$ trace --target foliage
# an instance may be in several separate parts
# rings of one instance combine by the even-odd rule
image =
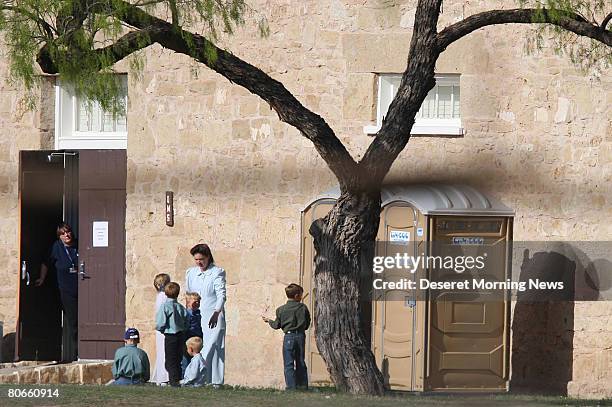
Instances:
[[[548,39],[555,54],[568,56],[572,62],[586,70],[599,71],[612,65],[612,49],[598,41],[576,35],[556,25],[544,24],[537,26],[533,35],[527,39],[527,48],[530,52],[543,49]],[[555,21],[575,14],[587,21],[597,25],[606,17],[606,5],[609,9],[609,2],[601,0],[519,0],[520,6],[534,8],[540,11],[534,17],[534,23],[539,23],[545,21],[545,16]]]
[[[117,51],[110,46],[125,35],[138,31],[122,22],[122,16],[129,11],[130,6],[140,6],[148,12],[172,22],[175,27],[189,26],[197,29],[212,41],[218,41],[220,34],[231,35],[237,27],[245,24],[245,16],[258,17],[242,0],[132,0],[128,2],[120,0],[17,0],[0,2],[0,31],[4,32],[4,40],[10,63],[10,79],[15,83],[23,84],[32,103],[38,85],[40,72],[35,61],[40,49],[45,46],[61,81],[72,84],[77,94],[99,102],[104,109],[116,112],[124,109],[123,100],[120,96],[120,81],[116,80],[112,53]],[[130,56],[130,70],[138,75],[144,67],[144,60],[141,53]],[[143,48],[152,42],[146,30],[140,30],[138,36],[133,37],[138,49]],[[264,18],[257,18],[261,34],[267,34],[267,26]],[[210,49],[208,57],[214,59],[214,50]]]

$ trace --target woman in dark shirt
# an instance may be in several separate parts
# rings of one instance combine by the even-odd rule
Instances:
[[[77,271],[78,265],[78,252],[77,241],[74,237],[71,227],[66,223],[61,223],[57,228],[57,232],[58,240],[54,242],[50,249],[49,254],[46,260],[41,266],[40,277],[35,281],[35,285],[39,286],[43,284],[48,273],[49,268],[55,268],[57,276],[57,281],[64,313],[67,322],[63,330],[64,338],[67,338],[63,358],[66,363],[77,359],[77,338],[78,316],[78,275]]]

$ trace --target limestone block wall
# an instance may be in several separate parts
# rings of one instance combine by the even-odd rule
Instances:
[[[280,336],[259,322],[259,313],[270,312],[284,301],[282,287],[299,277],[299,214],[303,204],[335,182],[310,144],[293,129],[281,123],[261,100],[183,57],[153,47],[141,82],[130,83],[130,115],[128,203],[128,321],[140,326],[152,323],[140,309],[153,309],[152,276],[158,272],[168,272],[181,282],[190,263],[189,246],[201,241],[210,243],[219,264],[228,274],[227,333],[227,378],[230,383],[261,386],[282,386]],[[611,227],[600,222],[601,216],[610,215],[610,160],[611,132],[609,98],[612,87],[609,74],[598,79],[584,74],[547,48],[536,54],[525,53],[521,41],[532,33],[526,27],[504,27],[479,31],[451,46],[438,62],[439,73],[461,73],[462,121],[467,134],[461,138],[413,138],[387,177],[392,182],[465,182],[496,196],[516,210],[515,240],[602,240],[610,237]],[[247,30],[228,41],[228,48],[283,82],[306,105],[322,115],[356,157],[360,157],[371,140],[361,129],[375,118],[376,73],[402,73],[406,62],[414,2],[391,4],[329,1],[295,2],[258,2],[259,9],[270,9],[271,38],[260,40]],[[608,392],[610,351],[587,343],[592,334],[612,340],[606,320],[589,316],[588,309],[606,313],[607,302],[575,305],[572,358],[574,367],[570,391],[574,394],[601,394]],[[473,6],[457,2],[445,5],[444,23],[499,4],[484,1]],[[175,191],[176,227],[164,227],[164,190]],[[592,357],[602,361],[594,383],[592,373],[582,368]],[[153,332],[148,331],[145,347],[152,350]]]
[[[200,241],[210,243],[218,264],[226,269],[228,281],[226,360],[227,383],[233,384],[281,387],[283,383],[280,347],[282,334],[269,329],[259,318],[284,302],[283,286],[298,279],[300,239],[300,209],[314,196],[334,185],[334,179],[310,143],[294,129],[280,122],[265,102],[184,56],[153,46],[146,51],[147,61],[141,78],[129,77],[126,294],[127,325],[137,326],[143,335],[143,346],[154,360],[153,310],[155,295],[152,284],[154,274],[165,272],[182,284],[185,270],[191,263],[189,248]],[[522,47],[532,28],[514,26],[482,29],[450,46],[438,62],[438,73],[461,73],[461,116],[466,135],[459,138],[413,137],[391,170],[388,182],[463,182],[491,194],[516,210],[515,240],[610,240],[612,225],[601,220],[612,217],[612,109],[610,105],[612,79],[608,70],[598,77],[578,71],[566,57],[556,56],[549,47],[530,55]],[[281,81],[306,106],[317,112],[329,123],[356,159],[362,156],[371,140],[361,129],[375,120],[376,73],[401,73],[405,67],[416,1],[326,0],[297,2],[258,0],[252,6],[267,13],[271,37],[261,40],[252,29],[244,28],[222,45]],[[19,115],[16,103],[19,91],[3,84],[0,121],[5,136],[0,141],[0,207],[9,213],[2,221],[0,260],[5,260],[7,279],[16,283],[0,289],[0,312],[5,314],[5,331],[13,325],[18,262],[17,159],[19,149],[40,148],[52,128],[52,116],[36,112]],[[571,336],[572,373],[567,379],[570,394],[584,396],[610,396],[612,352],[606,344],[612,343],[609,302],[575,303],[572,326],[558,328],[559,337]],[[515,6],[513,2],[485,1],[467,3],[455,1],[444,4],[443,25],[487,8]],[[170,189],[175,195],[175,227],[165,226],[164,193]]]

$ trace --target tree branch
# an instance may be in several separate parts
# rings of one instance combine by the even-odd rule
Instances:
[[[179,14],[177,5],[175,0],[170,0],[168,1],[171,14],[171,20],[173,27],[178,28],[179,24]]]
[[[186,31],[166,21],[153,16],[139,8],[120,0],[110,0],[105,7],[116,7],[117,18],[137,30],[129,33],[122,37],[113,44],[95,51],[105,55],[104,62],[112,64],[143,48],[158,42],[162,47],[189,56],[206,65],[232,82],[244,87],[249,91],[265,100],[278,115],[280,120],[296,128],[311,141],[338,180],[343,190],[356,187],[362,180],[358,173],[358,166],[344,146],[324,119],[302,105],[283,85],[258,68],[246,62],[234,55],[218,47],[203,36]],[[37,61],[45,73],[58,73],[49,51],[50,47],[48,43],[39,52]]]
[[[166,29],[160,29],[150,28],[150,29],[134,31],[128,33],[119,38],[115,43],[96,50],[97,53],[105,54],[112,63],[109,66],[137,51],[145,48],[153,44],[159,36],[164,35]],[[100,69],[107,68],[102,66],[101,65]]]
[[[576,14],[559,11],[529,9],[499,10],[485,12],[477,14],[450,26],[438,33],[431,33],[437,23],[440,3],[433,0],[421,0],[418,4],[415,19],[415,24],[410,49],[407,68],[403,75],[397,94],[390,106],[386,117],[379,132],[359,164],[362,171],[372,177],[373,184],[381,182],[392,164],[409,140],[415,116],[428,92],[434,85],[434,71],[435,63],[440,53],[453,42],[479,28],[494,24],[521,23],[529,24],[538,23],[553,24],[580,35],[595,39],[612,47],[612,33]]]
[[[17,14],[20,14],[30,19],[36,23],[47,35],[49,39],[53,38],[53,29],[50,24],[46,22],[42,16],[36,15],[29,11],[20,7],[8,5],[0,5],[0,10],[5,10],[10,11]]]
[[[88,15],[88,10],[90,7],[90,0],[79,0],[75,1],[69,2],[59,9],[56,18],[56,28],[60,35],[70,35],[75,31],[81,28]]]
[[[153,36],[152,40],[166,48],[192,57],[228,79],[262,98],[277,112],[280,120],[296,128],[313,143],[318,152],[338,179],[341,188],[350,188],[359,180],[356,163],[324,119],[305,107],[280,83],[258,68],[246,62],[234,55],[218,47],[203,36],[180,29],[173,29],[172,24],[151,15],[125,2],[115,1],[121,4],[123,14],[119,17],[126,23],[136,28],[145,29],[153,27],[164,35]],[[210,58],[211,50],[217,57]]]
[[[98,71],[109,67],[133,53],[152,45],[159,37],[164,35],[166,29],[156,29],[152,27],[147,29],[132,31],[124,35],[108,46],[96,49],[94,52],[106,58],[97,59],[100,63],[97,67]],[[37,62],[43,71],[48,74],[55,74],[59,73],[59,69],[55,61],[50,53],[50,46],[47,44],[39,50],[37,57]],[[62,56],[74,58],[76,56],[65,54]]]
[[[601,24],[600,28],[604,30],[606,30],[606,28],[608,24],[612,19],[612,12],[605,17]]]
[[[377,187],[383,180],[395,160],[408,143],[415,116],[427,94],[435,86],[434,72],[435,64],[439,54],[436,44],[437,40],[437,24],[442,0],[419,0],[417,7],[414,26],[406,70],[403,74],[396,96],[393,100],[381,128],[359,164],[363,172],[367,174],[373,187]]]
[[[513,9],[511,10],[495,10],[479,13],[471,16],[442,30],[438,35],[438,45],[440,52],[447,48],[450,44],[478,29],[490,25],[515,23],[524,24],[530,24],[539,23],[550,24],[558,26],[579,35],[591,38],[601,42],[612,47],[612,33],[599,26],[589,22],[577,14],[563,11],[555,11],[558,13],[564,13],[559,16],[553,15],[552,10],[542,9]]]

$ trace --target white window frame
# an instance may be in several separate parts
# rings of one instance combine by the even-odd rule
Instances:
[[[461,122],[461,118],[441,119],[425,119],[416,117],[411,132],[412,135],[430,135],[453,136],[463,136],[464,132]],[[383,106],[386,94],[390,94],[395,95],[397,90],[394,87],[393,81],[401,78],[401,74],[378,74],[377,110],[376,124],[364,126],[363,131],[367,134],[375,134],[380,130],[384,116],[387,112],[388,106]],[[456,74],[436,74],[435,78],[437,83],[449,83],[460,87],[460,76]],[[452,100],[453,94],[450,95]]]
[[[71,87],[67,85],[63,85],[58,78],[55,87],[55,150],[72,149],[127,149],[127,126],[125,131],[115,131],[111,132],[99,131],[77,131],[78,126],[77,119],[78,99]],[[126,90],[127,88],[127,75],[122,75],[126,82]],[[125,101],[126,111],[127,109],[127,93],[126,91]]]

